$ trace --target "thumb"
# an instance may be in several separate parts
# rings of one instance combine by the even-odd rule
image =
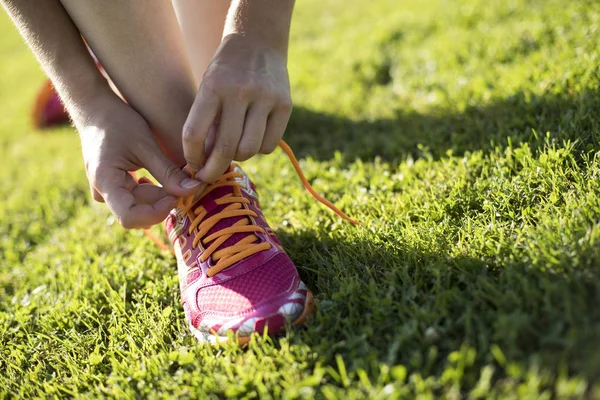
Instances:
[[[201,182],[191,178],[178,167],[173,164],[164,154],[157,145],[141,159],[142,164],[163,187],[166,192],[174,196],[188,196],[193,195],[204,188],[205,184]]]

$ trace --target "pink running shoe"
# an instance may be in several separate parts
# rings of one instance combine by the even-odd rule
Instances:
[[[286,324],[302,324],[307,316],[315,312],[312,294],[301,280],[296,268],[262,214],[255,186],[237,164],[232,163],[224,175],[193,198],[180,199],[180,204],[166,220],[166,229],[177,259],[182,301],[186,317],[195,338],[199,341],[213,344],[226,341],[228,332],[232,331],[240,344],[248,343],[252,332],[275,334],[282,331]],[[307,189],[341,216],[353,222],[331,204],[316,194],[303,176],[289,147],[282,142],[282,146],[292,161]]]
[[[35,128],[42,129],[69,123],[69,116],[59,96],[50,80],[46,80],[39,92],[35,101],[32,114],[33,122]]]
[[[226,173],[216,182],[208,187],[195,199],[175,209],[166,221],[166,229],[174,248],[177,259],[182,301],[186,317],[195,338],[201,342],[217,343],[227,341],[227,331],[233,331],[239,343],[246,343],[253,332],[263,333],[266,327],[270,335],[280,332],[287,323],[297,324],[302,322],[307,314],[314,312],[312,295],[300,278],[294,265],[262,214],[255,187],[238,165],[232,164]]]

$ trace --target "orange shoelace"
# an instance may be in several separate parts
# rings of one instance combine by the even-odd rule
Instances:
[[[235,178],[243,178],[242,173],[231,171],[222,175],[220,179],[205,188],[202,193],[192,196],[179,198],[178,208],[182,210],[182,215],[187,215],[192,222],[188,230],[188,234],[194,237],[192,244],[193,249],[202,244],[204,250],[199,260],[205,262],[211,257],[215,265],[208,269],[207,275],[212,276],[241,260],[262,251],[270,249],[271,244],[267,242],[261,242],[256,233],[266,233],[263,228],[250,222],[249,216],[257,219],[258,215],[243,204],[250,204],[250,200],[243,196],[241,190],[242,186]],[[280,140],[279,145],[289,158],[293,166],[306,189],[313,197],[336,213],[339,217],[356,225],[360,223],[347,216],[334,205],[316,192],[305,177],[292,150],[284,141]],[[216,205],[228,205],[220,212],[207,218],[208,212],[202,207],[192,208],[196,203],[215,189],[229,185],[234,191],[215,200]],[[246,217],[238,221],[231,226],[208,235],[208,233],[217,223],[223,219],[232,217]],[[237,233],[250,233],[245,238],[232,245],[225,248],[219,249],[222,244]],[[146,234],[162,251],[171,249],[149,230],[145,229]]]

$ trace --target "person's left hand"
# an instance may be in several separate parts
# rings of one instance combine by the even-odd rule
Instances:
[[[188,164],[196,173],[195,178],[204,182],[214,182],[225,172],[232,160],[245,161],[257,153],[268,154],[276,148],[285,130],[292,111],[292,105],[287,67],[287,57],[285,53],[274,49],[257,40],[245,36],[231,35],[223,40],[205,74],[183,130],[183,145],[185,158]],[[215,135],[208,135],[213,125],[216,129]]]

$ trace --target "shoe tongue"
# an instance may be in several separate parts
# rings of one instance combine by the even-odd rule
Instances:
[[[208,212],[208,213],[204,220],[218,214],[232,204],[216,205],[216,200],[229,194],[234,195],[233,187],[229,186],[224,186],[215,189],[202,198],[194,207],[203,206]],[[206,236],[206,237],[221,230],[232,226],[237,222],[246,218],[244,217],[237,216],[235,217],[223,218],[216,223],[209,231]],[[249,233],[235,233],[219,246],[218,250],[226,248],[235,244],[244,238],[253,234]],[[204,248],[207,248],[212,242],[204,244]]]

